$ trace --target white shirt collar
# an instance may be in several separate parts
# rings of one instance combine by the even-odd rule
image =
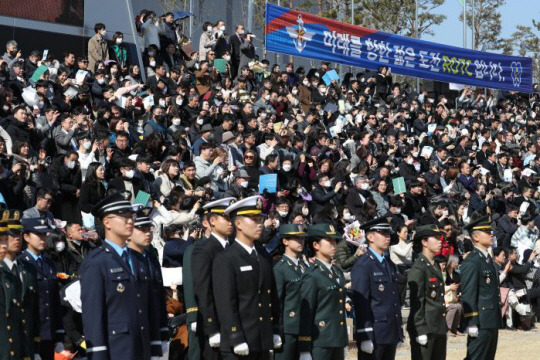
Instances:
[[[255,252],[255,248],[254,247],[250,247],[245,244],[237,239],[234,240],[239,244],[251,255],[254,250]]]
[[[10,270],[12,270],[14,264],[17,264],[17,261],[15,260],[12,261],[6,257],[4,259],[4,263],[7,265]]]
[[[326,266],[329,271],[331,271],[332,267],[332,264],[326,262],[320,259],[317,260],[319,261]]]
[[[220,243],[223,247],[224,248],[225,248],[228,242],[228,241],[224,239],[215,233],[213,232],[211,232],[211,235],[215,237]]]
[[[298,266],[299,260],[298,258],[294,258],[289,256],[286,254],[283,255],[285,256],[294,263],[295,266]]]
[[[486,258],[489,256],[489,253],[480,248],[475,246],[475,248],[481,252]]]

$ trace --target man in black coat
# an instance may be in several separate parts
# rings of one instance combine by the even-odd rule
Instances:
[[[225,249],[229,245],[227,237],[233,233],[232,223],[228,217],[224,216],[224,212],[227,207],[237,199],[229,197],[211,202],[202,207],[208,212],[208,219],[212,233],[207,239],[202,239],[195,244],[191,255],[191,274],[196,305],[197,319],[194,325],[190,324],[190,329],[197,334],[199,348],[203,359],[220,359],[220,355],[219,348],[221,340],[220,329],[220,321],[216,314],[216,302],[214,298],[213,285],[213,266],[215,257]]]
[[[227,249],[216,256],[213,267],[213,284],[214,296],[219,296],[220,301],[216,302],[217,317],[220,323],[221,340],[220,349],[224,360],[235,359],[249,359],[266,360],[270,358],[269,351],[275,348],[281,348],[282,342],[279,333],[279,301],[270,258],[263,247],[256,244],[262,232],[262,221],[261,212],[263,199],[259,196],[252,196],[229,206],[225,212],[225,216],[233,216],[236,233],[236,239]]]
[[[424,194],[423,185],[419,182],[413,182],[410,186],[410,191],[405,194],[405,203],[402,212],[407,215],[409,219],[417,219],[425,212],[428,207],[428,202],[426,197]]]
[[[506,214],[501,217],[497,222],[497,225],[494,234],[497,240],[497,245],[509,249],[511,242],[511,238],[518,228],[517,222],[518,208],[513,205],[508,205],[506,209]]]
[[[57,272],[54,263],[42,255],[46,246],[46,238],[49,232],[53,230],[45,218],[26,218],[21,221],[23,228],[23,236],[24,240],[27,244],[27,249],[19,255],[17,261],[24,263],[36,276],[38,289],[40,322],[40,338],[39,353],[42,360],[53,360],[55,351],[64,348],[63,342],[64,332],[62,317],[62,311],[60,299],[60,291],[56,276]]]
[[[313,201],[310,209],[312,213],[316,213],[322,210],[330,204],[330,205],[335,207],[337,205],[341,202],[343,198],[342,184],[343,183],[339,182],[333,186],[327,174],[320,174],[318,177],[318,184],[314,188],[312,194]]]
[[[28,142],[33,148],[43,138],[38,131],[34,129],[33,122],[28,120],[28,115],[25,108],[20,105],[13,110],[13,115],[6,118],[1,124],[11,138],[13,144],[24,142]]]

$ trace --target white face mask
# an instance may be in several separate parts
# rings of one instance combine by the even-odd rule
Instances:
[[[293,95],[297,95],[298,93],[298,89],[293,89],[292,92]]]
[[[212,27],[207,27],[206,31],[208,32],[212,32]]]
[[[401,212],[401,208],[397,208],[395,211],[395,214],[400,214]]]
[[[288,215],[288,211],[278,211],[279,215],[282,217],[286,217]]]
[[[477,145],[473,145],[472,148],[473,151],[476,151],[477,149]]]
[[[117,44],[122,44],[123,40],[122,38],[117,38],[116,41]]]
[[[99,79],[97,79],[98,84],[102,84],[101,85],[105,83],[105,79],[101,78]]]
[[[419,154],[418,152],[414,152],[412,153],[413,157],[417,158]]]
[[[244,188],[247,188],[248,186],[248,181],[242,181],[241,183],[240,181],[240,186]]]
[[[412,165],[414,163],[414,159],[410,158],[406,160],[407,164]]]
[[[304,87],[305,86],[309,86],[309,82],[306,78],[303,82]]]
[[[225,55],[224,57],[223,55],[223,59],[228,62],[232,59],[231,58],[229,55]]]
[[[183,100],[181,97],[180,99],[176,99],[176,103],[178,106],[182,106],[183,102]]]
[[[106,30],[102,30],[101,33],[101,34],[103,38],[106,34],[107,33]]]
[[[320,89],[319,87],[319,91],[322,95],[323,94],[326,92],[326,88],[325,87],[321,87]]]
[[[226,28],[224,25],[220,27],[220,29],[223,33],[226,29]]]
[[[204,123],[204,119],[198,118],[196,122],[198,125],[202,125]]]
[[[73,169],[75,166],[75,161],[71,161],[71,160],[67,162],[67,166],[69,169]]]
[[[349,213],[345,213],[347,214],[344,214],[343,218],[346,222],[350,222],[354,221],[354,216],[353,216]]]
[[[55,248],[57,252],[61,252],[64,251],[66,246],[64,242],[62,241],[55,243]]]
[[[264,101],[269,101],[270,99],[270,95],[266,94],[268,95],[265,95],[264,99],[266,100]]]
[[[442,213],[443,216],[448,216],[449,212],[448,210],[443,210]]]
[[[176,118],[172,120],[173,125],[178,126],[180,125],[181,121],[179,118]]]
[[[305,216],[309,215],[309,208],[305,207],[303,207],[302,210],[302,214]]]
[[[150,61],[149,65],[151,66],[149,67],[155,67],[156,65],[156,61],[152,60],[154,61]]]
[[[291,170],[292,166],[293,165],[288,164],[284,164],[282,168],[284,170],[282,171],[289,172]]]
[[[89,150],[92,146],[92,142],[90,141],[86,141],[83,143],[83,147],[87,150]]]
[[[330,180],[328,180],[324,183],[324,187],[328,188],[332,186],[330,185],[332,185]]]
[[[128,179],[132,179],[134,175],[134,170],[129,170],[125,172],[124,177]]]
[[[164,99],[160,99],[159,101],[159,105],[162,107],[165,107],[165,100]]]
[[[361,184],[360,185],[361,189],[364,190],[368,190],[370,187],[369,183],[363,183]]]

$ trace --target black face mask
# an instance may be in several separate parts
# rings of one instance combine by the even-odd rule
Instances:
[[[166,118],[165,117],[164,115],[158,115],[156,116],[155,117],[155,121],[160,124],[163,124],[164,123]]]

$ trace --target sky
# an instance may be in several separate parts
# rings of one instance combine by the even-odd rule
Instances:
[[[432,36],[426,36],[423,39],[450,45],[463,47],[463,27],[462,23],[459,19],[462,7],[458,0],[446,0],[442,6],[436,9],[436,13],[443,14],[447,16],[446,20],[440,25],[432,28],[436,35]],[[534,18],[540,21],[540,0],[506,0],[506,4],[501,7],[502,21],[502,37],[507,38],[515,31],[517,25],[532,26],[532,19]],[[469,28],[466,35],[468,35],[467,46],[471,48],[471,33]]]

